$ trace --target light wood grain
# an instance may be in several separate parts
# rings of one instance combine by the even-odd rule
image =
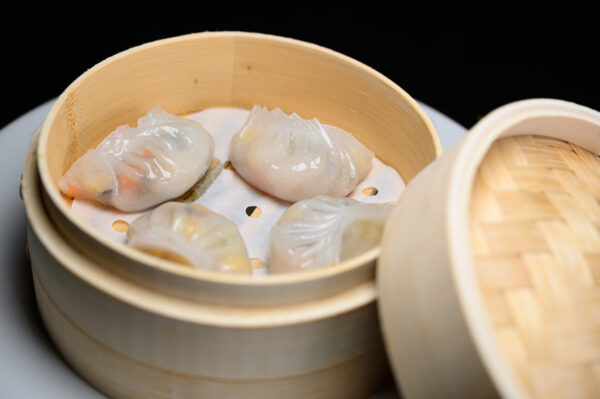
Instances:
[[[593,155],[600,153],[600,113],[586,108],[559,100],[537,99],[505,105],[482,119],[459,144],[430,165],[409,184],[386,226],[378,272],[379,305],[385,341],[396,378],[406,398],[530,398],[533,392],[543,398],[574,397],[598,397],[597,384],[598,304],[596,255],[598,248],[598,159]],[[548,311],[558,317],[569,315],[570,323],[549,325]],[[562,359],[555,368],[550,361],[554,356]],[[544,295],[531,291],[536,286]],[[565,186],[569,186],[570,193],[565,196]]]
[[[492,144],[481,165],[486,165],[489,159],[502,159],[501,175],[509,171],[509,179],[513,181],[512,189],[491,185],[482,177],[481,166],[474,182],[471,218],[471,226],[479,231],[505,231],[502,235],[496,234],[486,236],[493,244],[472,240],[480,288],[488,293],[485,299],[495,333],[502,350],[532,398],[556,399],[573,398],[600,398],[600,376],[594,376],[594,366],[600,362],[600,287],[595,276],[596,270],[593,259],[600,257],[600,232],[596,227],[600,220],[589,214],[585,204],[600,200],[596,189],[600,172],[600,158],[576,145],[560,140],[537,136],[515,136],[501,139]],[[490,222],[478,210],[484,208],[476,201],[485,201],[494,196],[501,205],[502,219]],[[526,167],[545,180],[553,180],[550,191],[542,190],[537,183],[529,187],[521,178],[521,167]],[[527,230],[536,231],[535,239],[514,233],[514,219],[527,223]],[[514,239],[522,240],[534,245],[514,245]],[[568,179],[559,179],[557,172],[562,176],[571,175]],[[502,308],[494,305],[500,302],[507,305]]]
[[[360,399],[369,396],[382,378],[386,368],[377,366],[385,363],[385,355],[380,341],[375,342],[376,347],[321,369],[317,369],[301,374],[267,378],[261,377],[240,378],[207,376],[188,372],[161,368],[151,363],[147,363],[123,354],[93,338],[69,319],[50,298],[40,283],[38,276],[34,274],[35,290],[39,308],[53,340],[66,358],[84,378],[103,392],[112,397],[123,398],[155,398],[168,399],[175,396],[179,398],[233,398],[237,397],[252,398],[278,397],[295,398],[328,398],[339,397]],[[348,380],[360,380],[361,384],[349,384]],[[376,373],[365,364],[375,367]],[[217,358],[213,360],[225,367]]]

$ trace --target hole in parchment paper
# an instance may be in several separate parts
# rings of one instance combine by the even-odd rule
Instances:
[[[374,187],[368,187],[362,190],[362,194],[368,196],[374,196],[378,194],[378,189]]]
[[[265,262],[258,258],[251,258],[250,261],[252,269],[255,270],[262,269],[266,267],[266,266]]]
[[[261,216],[262,215],[262,211],[259,207],[255,206],[250,206],[246,208],[246,213],[249,217],[253,218],[257,218]]]
[[[129,227],[129,223],[123,220],[117,220],[112,223],[112,228],[116,231],[122,233],[124,233],[128,231]]]

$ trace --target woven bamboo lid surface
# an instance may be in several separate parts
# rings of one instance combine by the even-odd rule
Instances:
[[[575,144],[547,137],[525,135],[500,139],[493,144],[478,169],[472,194],[470,226],[471,244],[478,281],[499,347],[526,392],[533,398],[600,398],[600,158]]]
[[[377,271],[380,313],[386,346],[395,377],[405,398],[483,398],[502,397],[519,399],[600,398],[600,202],[600,113],[580,105],[552,99],[532,99],[506,105],[487,115],[455,146],[427,167],[409,183],[386,226]]]

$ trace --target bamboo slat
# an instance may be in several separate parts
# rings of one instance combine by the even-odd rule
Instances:
[[[600,398],[600,191],[600,158],[576,145],[561,140],[539,136],[515,136],[500,139],[491,146],[477,172],[472,196],[470,229],[473,254],[479,285],[496,338],[503,354],[530,396],[537,399]]]

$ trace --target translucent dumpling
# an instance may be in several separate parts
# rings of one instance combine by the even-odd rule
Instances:
[[[94,200],[127,212],[142,210],[183,194],[205,173],[213,158],[214,148],[214,141],[211,135],[197,122],[170,114],[159,108],[155,108],[139,119],[137,127],[120,126],[101,142],[96,149],[90,150],[76,161],[59,181],[59,187],[62,192],[77,199]]]
[[[168,260],[191,266],[198,269],[230,273],[240,273],[251,274],[251,268],[246,247],[236,225],[226,218],[199,205],[168,202],[158,207],[151,212],[135,220],[131,225],[127,234],[127,244],[152,255]]]
[[[270,273],[290,272],[330,266],[374,248],[378,245],[388,216],[392,208],[392,204],[372,204],[362,203],[350,198],[336,198],[325,196],[318,197],[297,202],[286,211],[272,229],[270,234],[269,265]]]
[[[373,153],[366,148],[350,134],[340,128],[322,124],[316,119],[306,120],[295,114],[287,115],[277,108],[271,111],[264,107],[255,106],[250,113],[244,126],[232,139],[230,146],[230,160],[238,173],[249,183],[265,192],[281,199],[294,202],[319,195],[344,196],[351,192],[366,175],[373,159]]]

